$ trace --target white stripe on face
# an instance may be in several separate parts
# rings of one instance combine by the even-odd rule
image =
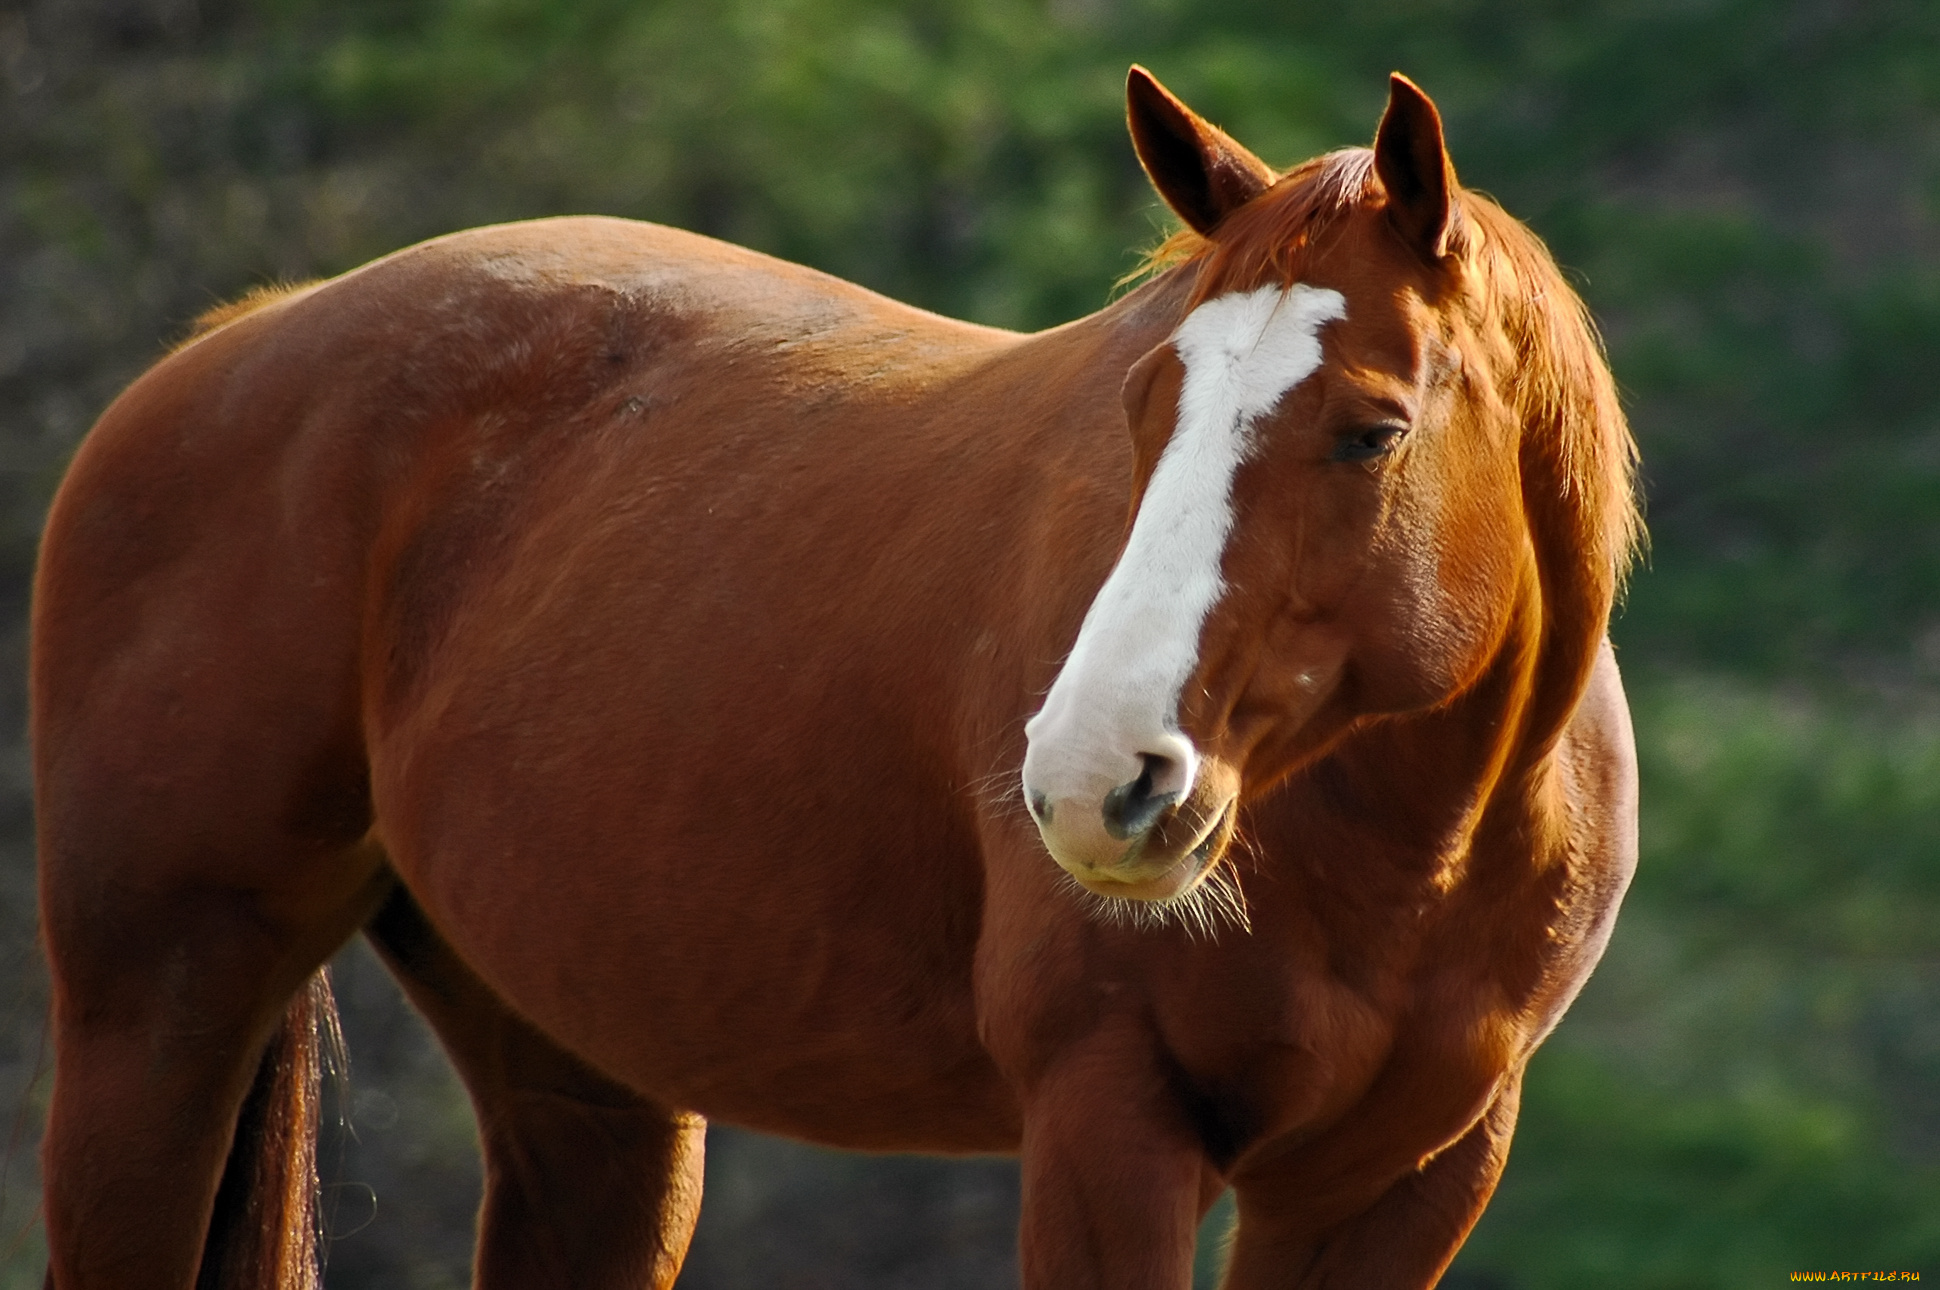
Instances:
[[[1189,793],[1196,771],[1196,753],[1178,729],[1179,695],[1197,660],[1201,628],[1225,587],[1220,566],[1233,521],[1231,492],[1236,471],[1252,447],[1251,426],[1321,364],[1320,328],[1346,314],[1340,293],[1297,284],[1285,292],[1274,285],[1212,299],[1194,309],[1171,338],[1185,369],[1175,428],[1153,472],[1122,556],[1092,603],[1071,653],[1038,714],[1027,724],[1026,794],[1053,807],[1065,802],[1099,804],[1111,789],[1136,779],[1145,767],[1141,756],[1163,757],[1173,766],[1155,791]]]

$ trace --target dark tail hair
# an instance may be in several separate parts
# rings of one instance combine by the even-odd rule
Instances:
[[[342,1034],[327,967],[318,969],[291,1001],[262,1058],[241,1112],[211,1219],[195,1290],[322,1290],[319,1258],[317,1141],[321,1109],[323,1071],[327,1061],[341,1070]]]

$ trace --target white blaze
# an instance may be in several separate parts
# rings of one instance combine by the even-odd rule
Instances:
[[[1297,285],[1284,292],[1275,285],[1219,297],[1197,306],[1171,337],[1185,370],[1175,428],[1149,481],[1124,552],[1087,612],[1075,645],[1039,713],[1027,724],[1026,789],[1055,805],[1065,801],[1101,802],[1106,793],[1142,773],[1141,753],[1172,760],[1175,772],[1159,791],[1188,792],[1196,773],[1196,754],[1176,723],[1181,691],[1196,662],[1202,625],[1225,588],[1220,567],[1233,520],[1231,492],[1235,473],[1252,446],[1251,426],[1321,364],[1320,328],[1346,315],[1344,298],[1336,291]]]

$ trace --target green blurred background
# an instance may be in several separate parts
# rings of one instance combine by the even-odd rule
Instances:
[[[0,1119],[9,1128],[0,1195],[0,1288],[39,1285],[35,1129],[47,1089],[20,687],[27,580],[44,503],[91,418],[204,307],[262,281],[335,273],[420,238],[483,222],[574,211],[669,221],[812,264],[915,303],[991,323],[1034,329],[1093,310],[1165,226],[1123,136],[1122,75],[1137,60],[1272,162],[1370,138],[1394,67],[1438,98],[1459,171],[1546,236],[1599,317],[1643,451],[1653,546],[1615,630],[1635,704],[1644,775],[1643,866],[1602,970],[1534,1065],[1508,1177],[1447,1283],[1469,1289],[1766,1287],[1807,1269],[1940,1272],[1940,328],[1940,5],[1904,0],[1364,0],[1348,5],[1160,0],[3,0],[0,13]],[[845,1157],[721,1130],[710,1141],[709,1201],[684,1286],[941,1287],[1013,1285],[1014,1166]],[[354,1060],[344,1132],[330,1138],[333,1288],[463,1286],[477,1180],[468,1110],[424,1033],[369,958],[352,949],[339,963]]]

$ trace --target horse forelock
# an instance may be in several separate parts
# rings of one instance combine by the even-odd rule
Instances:
[[[1186,311],[1218,295],[1251,289],[1275,279],[1287,287],[1302,279],[1313,245],[1345,216],[1380,194],[1370,149],[1349,147],[1311,159],[1284,173],[1265,193],[1233,213],[1209,237],[1190,229],[1182,229],[1151,251],[1133,277],[1181,265],[1196,274]]]

